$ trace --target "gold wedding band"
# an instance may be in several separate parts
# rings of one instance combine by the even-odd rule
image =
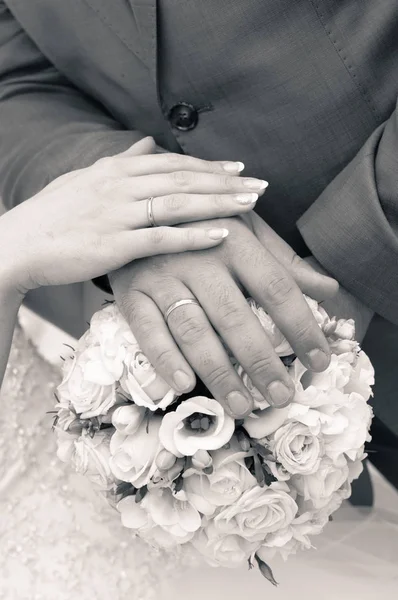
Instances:
[[[199,303],[196,299],[188,298],[184,299],[174,302],[167,310],[164,317],[167,324],[171,313],[176,309],[182,306],[190,304],[195,305],[200,307]]]
[[[150,227],[157,227],[157,224],[154,218],[153,209],[153,205],[154,197],[149,197],[147,201],[147,214],[148,222]]]

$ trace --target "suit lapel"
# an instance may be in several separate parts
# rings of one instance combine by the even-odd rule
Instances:
[[[91,8],[106,26],[108,26],[130,51],[140,58],[150,71],[156,82],[157,50],[157,0],[82,0]]]

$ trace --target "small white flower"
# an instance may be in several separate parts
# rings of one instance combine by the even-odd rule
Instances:
[[[144,419],[145,415],[145,409],[132,404],[128,404],[116,408],[112,415],[112,423],[118,432],[124,435],[132,435],[137,431]]]
[[[77,414],[86,419],[106,414],[109,410],[117,401],[115,379],[102,367],[102,363],[97,360],[99,353],[99,347],[90,347],[80,353],[77,357],[68,363],[68,369],[62,382],[57,388],[57,392],[59,399],[61,405],[65,406],[69,404]]]
[[[115,476],[122,481],[129,482],[136,487],[139,488],[148,484],[151,477],[157,470],[156,459],[161,447],[159,440],[159,430],[161,423],[161,418],[157,416],[153,416],[148,422],[142,422],[133,435],[125,435],[117,431],[111,436],[110,449],[111,454],[110,463],[110,467]]]
[[[240,498],[233,504],[225,508],[214,517],[214,522],[217,529],[224,534],[237,534],[250,541],[262,542],[268,534],[278,531],[289,525],[295,517],[298,509],[297,504],[289,493],[289,488],[287,484],[282,482],[275,482],[265,489],[257,486],[244,492]]]
[[[160,440],[164,447],[178,457],[192,456],[199,450],[214,450],[222,447],[231,439],[235,426],[235,422],[224,410],[220,403],[213,399],[205,397],[194,397],[181,403],[175,411],[164,414],[159,433]],[[210,424],[207,430],[200,430],[196,431],[189,427],[189,418],[196,414],[209,417]]]
[[[109,465],[110,453],[109,447],[110,443],[110,433],[106,430],[98,432],[92,437],[84,432],[74,443],[74,450],[72,462],[77,472],[85,476],[101,490],[109,490],[115,482],[115,478],[112,473]]]
[[[256,485],[256,480],[247,469],[244,462],[244,458],[248,454],[237,449],[233,446],[229,449],[221,449],[213,452],[213,465],[214,469],[212,473],[208,475],[204,474],[194,474],[184,479],[184,490],[188,500],[199,512],[208,516],[213,515],[217,508],[233,504],[242,494],[246,490]]]
[[[213,521],[210,521],[205,528],[199,530],[195,535],[191,542],[196,549],[211,566],[220,566],[230,568],[234,568],[244,566],[247,562],[251,555],[256,549],[258,544],[255,542],[250,542],[242,537],[238,534],[224,534],[217,529]]]
[[[319,435],[320,431],[320,427],[314,430],[303,424],[296,421],[291,421],[276,430],[272,437],[271,444],[275,458],[290,474],[311,474],[317,471],[324,452],[322,436]]]
[[[155,371],[152,365],[138,347],[130,347],[127,352],[124,361],[124,370],[120,382],[123,389],[133,400],[135,404],[148,408],[152,411],[159,409],[166,409],[177,397],[177,392],[168,385]]]

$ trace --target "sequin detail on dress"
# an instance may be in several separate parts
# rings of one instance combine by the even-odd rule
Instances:
[[[168,580],[176,573],[176,562],[170,557],[158,555],[142,542],[132,537],[130,531],[121,526],[118,514],[108,506],[104,499],[97,495],[84,478],[72,472],[56,458],[55,437],[51,429],[53,415],[45,413],[54,410],[54,390],[59,378],[58,372],[42,359],[18,326],[15,333],[10,359],[0,398],[1,405],[0,436],[0,600],[144,600],[161,599]]]

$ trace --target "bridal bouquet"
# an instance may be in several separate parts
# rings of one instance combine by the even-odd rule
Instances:
[[[110,304],[93,316],[90,328],[80,340],[73,355],[64,361],[64,379],[58,389],[55,425],[58,441],[58,456],[92,481],[119,512],[124,526],[157,548],[193,548],[212,566],[236,567],[248,560],[250,566],[258,566],[264,576],[275,583],[269,564],[277,553],[284,558],[298,550],[312,547],[311,537],[322,531],[333,513],[350,494],[350,483],[360,475],[372,413],[368,403],[374,378],[372,365],[355,340],[353,320],[332,320],[314,300],[306,299],[330,344],[332,359],[329,368],[321,373],[310,372],[303,366],[269,316],[252,299],[248,302],[272,341],[277,352],[295,383],[296,391],[294,402],[284,409],[271,408],[232,356],[231,361],[254,398],[255,410],[244,420],[234,421],[210,394],[178,396],[154,371],[115,304]]]

